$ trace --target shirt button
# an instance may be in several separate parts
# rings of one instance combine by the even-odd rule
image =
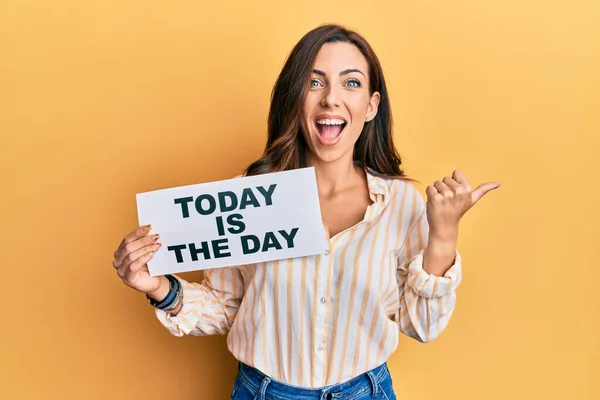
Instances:
[[[325,250],[325,255],[329,255],[329,250]]]
[[[323,350],[323,345],[321,344],[318,345],[318,349],[319,351]]]
[[[326,301],[325,297],[321,297],[320,300],[322,304],[323,302],[323,305]]]

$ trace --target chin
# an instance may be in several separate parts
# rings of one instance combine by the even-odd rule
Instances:
[[[328,154],[318,153],[314,153],[313,151],[312,155],[315,161],[317,161],[320,163],[325,164],[329,164],[337,162],[345,158],[345,153],[339,154],[337,152],[334,154],[330,153]]]
[[[314,135],[311,139],[312,144],[310,147],[311,154],[314,161],[321,163],[333,163],[345,159],[352,160],[353,156],[353,146],[343,143],[346,141],[339,140],[334,144],[322,145],[318,135]]]

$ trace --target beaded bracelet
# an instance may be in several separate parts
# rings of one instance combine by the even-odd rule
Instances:
[[[177,294],[175,299],[171,305],[165,308],[162,310],[172,315],[173,312],[180,306],[183,301],[183,291],[179,291]]]
[[[180,283],[178,279],[173,276],[169,274],[164,276],[169,280],[170,284],[169,292],[162,301],[157,301],[146,294],[147,299],[152,306],[159,309],[164,310],[171,309],[172,311],[172,306],[176,305],[179,300],[182,296],[182,288]]]

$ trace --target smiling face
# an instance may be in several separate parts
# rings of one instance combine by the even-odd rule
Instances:
[[[370,121],[376,116],[380,95],[376,91],[371,95],[369,91],[369,69],[367,61],[358,48],[351,43],[336,42],[324,44],[318,53],[313,66],[310,82],[304,105],[304,137],[310,150],[306,160],[310,166],[317,162],[352,161],[354,146],[362,131],[365,122]]]

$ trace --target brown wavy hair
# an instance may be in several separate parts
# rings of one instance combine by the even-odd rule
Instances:
[[[289,170],[305,167],[307,146],[302,132],[303,122],[303,106],[307,91],[313,65],[318,52],[324,43],[343,42],[354,44],[365,57],[369,66],[369,88],[371,96],[375,91],[380,92],[380,101],[376,117],[365,125],[354,147],[353,156],[354,163],[367,169],[377,175],[403,179],[405,174],[401,167],[401,158],[393,143],[392,118],[389,97],[382,69],[378,58],[369,43],[358,33],[338,25],[329,24],[317,27],[303,36],[290,53],[272,91],[268,122],[268,137],[262,157],[249,165],[245,172],[246,176]]]

